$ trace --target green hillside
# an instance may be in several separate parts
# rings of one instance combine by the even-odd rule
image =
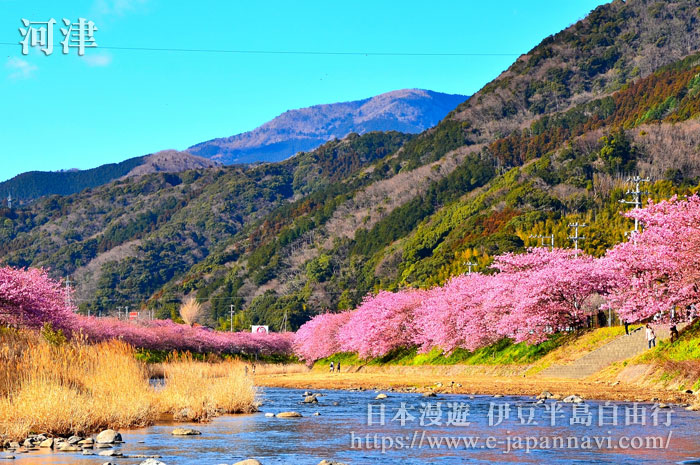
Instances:
[[[0,198],[7,198],[9,194],[19,202],[32,200],[49,195],[68,195],[79,192],[85,189],[104,185],[127,174],[136,167],[142,164],[145,156],[131,158],[122,162],[102,165],[93,169],[55,172],[35,171],[23,173],[8,180],[0,183]]]

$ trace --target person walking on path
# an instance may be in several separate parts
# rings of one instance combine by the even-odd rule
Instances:
[[[651,348],[656,346],[656,337],[655,333],[653,329],[648,322],[646,325],[646,336],[648,343],[648,348],[651,349]]]
[[[336,368],[337,368],[337,372],[340,373],[341,369],[341,365],[340,362],[338,362]]]
[[[627,320],[624,320],[624,322],[625,334],[627,335],[631,334],[629,332],[629,324]]]
[[[334,371],[334,364],[331,360],[330,365],[330,372],[333,373]]]

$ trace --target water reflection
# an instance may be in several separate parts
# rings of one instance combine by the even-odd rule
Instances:
[[[126,442],[119,450],[125,455],[160,455],[167,465],[231,463],[248,458],[256,458],[265,464],[316,464],[323,459],[332,459],[353,464],[418,464],[429,463],[460,464],[466,461],[477,464],[540,463],[565,464],[659,464],[676,463],[700,456],[700,413],[674,409],[671,427],[662,426],[665,410],[660,413],[658,426],[651,425],[650,409],[646,411],[646,424],[625,425],[625,407],[631,404],[617,403],[607,405],[618,408],[619,426],[607,424],[598,427],[597,409],[601,404],[593,401],[587,404],[592,416],[590,425],[571,423],[573,411],[570,404],[557,412],[553,427],[547,414],[552,408],[533,403],[533,398],[453,395],[427,399],[417,394],[390,394],[387,399],[376,401],[374,392],[320,391],[319,404],[302,404],[303,392],[299,390],[269,388],[261,391],[263,406],[259,414],[220,417],[207,424],[179,424],[163,422],[148,428],[121,432]],[[506,453],[508,438],[523,437],[574,436],[578,438],[595,435],[610,436],[613,445],[622,437],[666,436],[671,437],[669,449],[631,449],[609,448],[548,450],[536,447],[532,451],[516,450]],[[107,461],[106,457],[42,451],[16,455],[18,465],[56,464],[98,465]],[[408,447],[415,434],[424,434],[433,437],[479,436],[481,442],[490,435],[502,442],[492,449],[483,448],[483,442],[476,448],[431,447],[427,442]],[[468,426],[445,425],[448,415],[447,402],[465,402],[469,407]],[[420,426],[421,403],[441,403],[441,425]],[[392,438],[394,447],[385,451],[365,447],[358,449],[357,440],[368,436],[380,438]],[[385,425],[368,425],[368,403],[385,408]],[[174,437],[169,434],[175,426],[193,427],[203,432],[202,436]],[[495,424],[498,410],[490,404],[509,404],[508,415],[496,426],[489,426],[489,411]],[[276,412],[297,410],[305,417],[287,419],[265,417],[262,412]],[[392,418],[403,404],[414,418],[403,426]],[[110,459],[121,464],[139,464],[142,458]],[[538,424],[522,424],[531,408]],[[398,448],[397,439],[402,437],[403,447]],[[351,443],[353,436],[356,440],[354,449]]]

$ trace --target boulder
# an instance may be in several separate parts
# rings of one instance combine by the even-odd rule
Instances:
[[[317,465],[347,465],[346,463],[328,460],[323,460]]]
[[[101,444],[113,444],[118,442],[122,442],[122,438],[121,434],[112,429],[108,429],[99,433],[96,438],[96,443]]]
[[[72,436],[68,438],[66,442],[71,445],[78,444],[81,440],[82,442],[83,438],[78,436]]]
[[[553,395],[550,391],[546,391],[546,390],[536,397],[537,401],[538,400],[544,399],[545,400],[549,399],[553,397]]]
[[[381,393],[374,398],[377,400],[385,399],[389,396],[385,395],[387,394]]]
[[[247,460],[240,461],[233,464],[234,465],[263,465],[258,460],[254,459],[245,459]]]
[[[566,397],[561,401],[564,403],[580,403],[584,402],[583,398],[577,395],[571,395]]]
[[[140,463],[139,465],[166,465],[165,463],[156,459],[152,458],[148,458]]]
[[[267,412],[263,415],[266,417],[274,417],[275,415],[275,414],[271,412]]]
[[[423,397],[436,397],[436,393],[434,392],[425,392],[424,394],[423,392]]]
[[[318,399],[317,399],[316,395],[309,395],[304,398],[303,403],[318,403]]]
[[[200,431],[192,429],[186,428],[175,428],[171,433],[171,435],[180,436],[186,436],[199,435],[203,434]]]
[[[54,444],[54,439],[52,438],[48,438],[44,440],[39,444],[40,449],[41,448],[53,448]]]
[[[299,418],[303,416],[300,413],[292,411],[287,411],[289,412],[281,412],[276,415],[276,417],[281,418]]]
[[[109,449],[111,450],[106,450],[98,453],[99,456],[116,457],[120,457],[124,454],[114,449]]]
[[[78,452],[82,450],[81,448],[70,444],[65,443],[60,447],[58,449],[59,451],[64,452]]]

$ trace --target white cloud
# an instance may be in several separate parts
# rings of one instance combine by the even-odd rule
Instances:
[[[11,57],[6,61],[5,67],[10,70],[9,74],[9,78],[18,80],[31,78],[38,69],[37,65],[34,65],[23,59],[15,57]]]
[[[89,49],[82,58],[89,66],[96,67],[104,67],[109,65],[112,61],[112,56],[107,53],[91,54]]]
[[[120,16],[141,9],[146,4],[148,0],[96,0],[92,8],[100,15],[113,15]]]

